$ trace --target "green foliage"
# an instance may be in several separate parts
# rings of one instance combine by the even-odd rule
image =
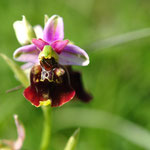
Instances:
[[[0,55],[6,62],[9,66],[10,68],[14,73],[14,74],[19,81],[21,82],[24,87],[27,87],[29,85],[29,81],[26,75],[22,69],[13,61],[5,55],[1,53],[0,54]]]
[[[77,143],[80,131],[79,127],[78,130],[77,128],[71,137],[70,137],[66,145],[64,150],[75,150]]]
[[[105,45],[105,49],[100,49],[100,46],[96,47],[96,51],[91,45],[100,41],[104,44],[104,40],[126,33],[143,29],[150,27],[150,1],[144,0],[81,0],[67,0],[57,1],[47,0],[13,0],[0,0],[0,16],[1,20],[0,35],[0,53],[4,53],[11,58],[14,50],[20,46],[17,42],[12,26],[13,22],[20,19],[22,15],[26,16],[32,25],[40,24],[44,24],[43,18],[45,13],[46,14],[50,15],[57,14],[64,18],[65,27],[65,39],[69,39],[79,46],[88,51],[90,58],[90,65],[86,67],[74,67],[82,72],[84,84],[87,90],[93,94],[94,98],[91,102],[86,104],[77,101],[73,101],[60,108],[55,108],[51,110],[58,113],[57,116],[52,118],[52,122],[60,122],[57,124],[53,124],[52,127],[51,145],[50,150],[62,150],[68,138],[71,134],[79,125],[80,121],[84,122],[88,121],[88,117],[78,119],[79,113],[75,118],[66,118],[67,116],[61,116],[62,110],[69,108],[68,116],[72,111],[72,107],[88,108],[89,114],[91,109],[107,112],[116,116],[120,116],[124,119],[134,123],[134,125],[140,126],[145,129],[148,135],[150,131],[150,47],[150,37],[140,38],[134,37],[135,40],[129,42],[127,39],[120,44],[113,47],[108,47]],[[4,61],[0,58],[0,132],[0,139],[15,139],[16,130],[13,121],[11,122],[13,114],[18,114],[23,123],[26,128],[26,133],[27,137],[24,144],[23,149],[31,150],[35,150],[39,149],[39,145],[41,138],[43,119],[41,108],[36,108],[23,98],[22,90],[6,94],[5,90],[15,87],[20,83],[15,79],[13,74]],[[126,134],[127,132],[117,134],[109,130],[102,128],[88,127],[86,123],[81,129],[83,129],[76,149],[81,150],[144,150],[144,147],[134,142],[131,142],[130,138],[125,138],[120,134]],[[135,132],[136,139],[137,138],[142,136],[139,132]],[[89,122],[93,122],[96,118],[93,116]],[[76,124],[73,125],[69,122],[73,119]],[[131,130],[125,123],[125,129]],[[110,125],[113,123],[106,118],[106,119]],[[141,31],[139,36],[142,37]],[[112,38],[116,43],[116,39]],[[149,139],[143,139],[146,141]]]

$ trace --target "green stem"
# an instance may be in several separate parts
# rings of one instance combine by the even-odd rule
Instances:
[[[43,106],[42,108],[44,117],[44,121],[43,130],[41,144],[40,150],[47,150],[49,146],[50,142],[51,130],[51,108],[48,104],[48,106]]]

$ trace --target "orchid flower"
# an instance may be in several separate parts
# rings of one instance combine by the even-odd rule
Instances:
[[[56,15],[55,15],[48,19],[47,20],[43,32],[35,32],[40,33],[43,37],[38,39],[34,38],[30,39],[31,44],[23,46],[17,49],[14,53],[14,59],[18,61],[25,62],[28,64],[23,68],[32,67],[30,74],[30,86],[24,90],[24,97],[28,100],[34,105],[38,107],[42,105],[46,105],[51,104],[52,107],[60,106],[71,100],[75,95],[79,99],[86,102],[93,98],[84,90],[80,73],[75,72],[71,69],[71,65],[78,65],[85,66],[89,64],[89,59],[88,55],[84,50],[77,46],[73,44],[68,40],[64,40],[64,28],[63,19]],[[38,31],[41,31],[41,28],[38,28]],[[37,35],[36,33],[36,37],[38,37]]]
[[[48,19],[45,25],[43,32],[43,38],[36,39],[32,37],[32,42],[31,39],[30,38],[26,38],[29,40],[25,40],[29,42],[29,41],[33,43],[32,44],[23,46],[17,49],[14,53],[14,59],[18,61],[25,62],[32,64],[32,65],[36,63],[37,64],[39,63],[38,58],[39,53],[42,51],[45,45],[50,45],[54,51],[59,55],[58,60],[59,64],[64,65],[78,65],[85,66],[89,64],[89,59],[88,55],[84,50],[77,46],[73,44],[67,40],[63,40],[64,38],[64,26],[62,17],[61,17],[57,15],[53,15],[52,17]],[[15,23],[16,29],[17,33],[21,36],[17,36],[18,40],[20,40],[20,42],[25,35],[25,37],[29,37],[31,36],[26,36],[30,34],[31,27],[30,25],[26,23],[27,24],[25,29],[22,29],[22,31],[26,30],[25,31],[26,34],[19,32],[17,29],[16,23]],[[23,44],[25,43],[26,44],[28,42],[22,42]],[[40,30],[39,28],[38,31]]]
[[[16,141],[7,140],[3,140],[1,141],[2,143],[3,144],[7,146],[5,147],[2,146],[3,148],[2,149],[11,150],[20,150],[22,147],[25,137],[25,131],[23,125],[19,122],[18,117],[17,115],[14,115],[14,118],[17,129],[18,137]],[[1,147],[0,145],[0,150],[1,148]]]

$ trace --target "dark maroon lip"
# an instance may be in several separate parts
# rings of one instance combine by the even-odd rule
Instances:
[[[49,99],[51,100],[51,106],[54,107],[60,106],[71,100],[75,95],[75,90],[71,87],[70,82],[70,80],[68,75],[65,71],[63,75],[59,76],[58,77],[55,73],[55,70],[60,68],[60,66],[59,65],[51,70],[46,72],[48,75],[48,77],[43,78],[43,71],[41,66],[39,65],[37,65],[33,67],[31,71],[30,78],[31,85],[27,88],[24,90],[24,94],[25,98],[31,102],[34,105],[38,107],[39,106],[41,101],[45,101]]]
[[[54,107],[62,106],[64,104],[68,102],[74,98],[74,96],[78,99],[84,102],[89,102],[92,98],[92,96],[88,93],[86,92],[82,83],[82,78],[80,73],[72,70],[72,68],[67,66],[65,67],[58,64],[55,64],[51,70],[49,71],[48,71],[44,69],[43,71],[43,66],[39,65],[36,65],[32,67],[30,75],[30,86],[24,90],[24,95],[27,100],[37,107],[41,106],[40,105],[40,102],[43,101],[51,100],[51,106]],[[56,71],[57,70],[58,72],[60,68],[63,73],[61,74],[57,74]]]

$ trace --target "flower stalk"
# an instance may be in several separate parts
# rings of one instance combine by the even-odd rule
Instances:
[[[41,144],[40,150],[47,150],[50,144],[51,129],[51,108],[48,104],[48,106],[42,106],[42,109],[44,117],[43,131],[42,135]]]

